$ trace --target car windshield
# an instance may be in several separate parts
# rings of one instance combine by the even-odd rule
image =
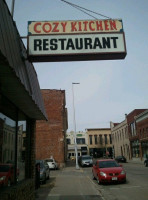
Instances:
[[[10,165],[1,165],[0,168],[0,172],[8,172],[10,167],[8,166]]]
[[[119,167],[119,164],[114,161],[103,161],[99,162],[99,168],[106,168],[115,167]]]
[[[93,159],[89,156],[85,157],[82,157],[82,160],[88,160]]]

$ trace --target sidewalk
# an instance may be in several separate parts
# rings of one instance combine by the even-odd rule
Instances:
[[[51,172],[51,179],[45,185],[41,185],[41,186],[36,192],[36,200],[86,200],[102,200],[100,193],[97,186],[93,182],[87,174],[84,174],[83,169],[77,170],[76,171],[75,164],[76,163],[68,162],[65,168],[56,172],[54,170],[53,175],[53,177]]]

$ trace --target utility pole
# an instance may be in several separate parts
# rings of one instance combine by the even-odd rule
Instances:
[[[14,10],[15,0],[12,0],[11,11],[11,12],[12,18],[14,14]]]

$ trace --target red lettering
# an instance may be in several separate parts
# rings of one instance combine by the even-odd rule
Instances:
[[[102,30],[103,31],[102,21],[96,21],[97,29],[98,30]]]
[[[77,31],[77,28],[75,27],[77,22],[71,22],[71,31]]]
[[[84,26],[84,31],[87,31],[87,27],[88,21],[85,21],[83,22]]]
[[[42,27],[44,32],[47,33],[51,32],[52,27],[50,23],[44,23]],[[48,30],[47,28],[48,26]]]
[[[59,24],[60,23],[56,22],[52,24],[54,25],[52,32],[59,32],[59,28],[58,30],[57,28]]]
[[[116,23],[116,21],[115,20],[111,21],[112,20],[109,21],[110,23],[111,30],[117,30]]]
[[[79,22],[79,31],[82,31],[81,22]]]
[[[105,22],[104,20],[105,30],[109,30],[108,20],[105,20]]]
[[[91,31],[95,31],[95,28],[92,28],[92,24],[94,24],[94,21],[90,21],[92,22],[89,22],[89,27]]]
[[[63,28],[63,32],[67,31],[66,30],[66,28],[67,22],[63,23],[63,21],[61,24]]]
[[[34,26],[34,30],[36,33],[40,33],[41,31],[42,30],[37,30],[37,27],[42,25],[40,24],[42,23],[36,23]]]

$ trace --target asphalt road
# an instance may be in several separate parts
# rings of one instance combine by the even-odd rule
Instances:
[[[144,165],[138,164],[128,163],[124,163],[123,166],[126,171],[127,175],[127,183],[121,184],[112,184],[98,185],[99,190],[105,200],[148,200],[148,167],[144,167]],[[91,170],[88,168],[84,168],[84,173],[90,177],[91,179]],[[96,181],[94,180],[93,182],[97,185]]]
[[[127,183],[123,184],[112,184],[98,185],[96,181],[92,179],[92,168],[90,167],[80,168],[80,170],[76,170],[74,165],[68,166],[62,170],[51,171],[51,178],[45,185],[41,185],[40,189],[36,193],[36,200],[148,200],[148,167],[144,167],[144,165],[138,164],[129,163],[125,163],[123,166],[127,173]]]

